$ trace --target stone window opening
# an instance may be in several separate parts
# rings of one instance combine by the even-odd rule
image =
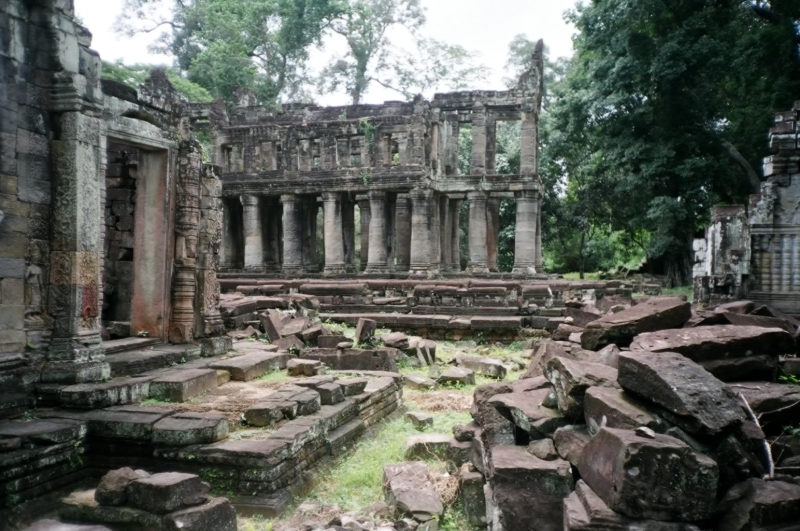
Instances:
[[[229,144],[222,147],[226,170],[229,172],[243,172],[242,144]]]
[[[350,145],[350,167],[362,167],[362,139],[358,137],[354,137],[350,139],[349,147]]]
[[[276,170],[283,170],[283,164],[282,147],[280,143],[276,143],[274,152],[275,154],[275,164],[274,166]]]
[[[321,144],[321,140],[314,140],[312,146],[312,170],[322,170]]]

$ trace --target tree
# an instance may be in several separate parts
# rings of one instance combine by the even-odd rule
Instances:
[[[212,95],[203,87],[181,76],[179,71],[172,67],[141,64],[125,65],[120,62],[112,63],[103,61],[102,77],[123,83],[138,90],[140,84],[144,83],[154,68],[160,68],[165,71],[168,78],[178,92],[192,102],[206,102],[214,100]]]
[[[308,79],[306,67],[310,46],[320,42],[323,31],[333,19],[342,13],[345,5],[342,0],[174,0],[172,9],[167,9],[163,0],[126,0],[124,14],[117,23],[126,33],[151,32],[166,26],[169,30],[160,41],[158,50],[175,56],[179,69],[188,72],[188,78],[206,87],[215,97],[231,98],[234,88],[238,86],[247,86],[256,92],[263,103],[274,104],[282,97],[291,97],[299,93]]]

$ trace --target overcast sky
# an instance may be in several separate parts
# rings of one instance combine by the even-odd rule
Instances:
[[[508,45],[513,36],[522,32],[532,39],[543,38],[554,57],[571,55],[574,29],[563,20],[563,13],[574,6],[576,0],[422,0],[426,7],[428,22],[424,32],[428,36],[463,46],[480,53],[482,62],[494,70],[494,75],[487,86],[474,88],[502,89],[503,67],[506,61]],[[151,54],[147,46],[155,38],[151,35],[128,38],[113,31],[113,24],[122,10],[123,0],[75,0],[76,11],[93,34],[92,46],[104,60],[131,63],[171,64],[171,57]],[[328,39],[323,50],[315,51],[312,56],[312,67],[319,70],[333,54],[342,51],[342,43],[334,39]],[[374,86],[366,95],[364,103],[379,103],[387,99],[399,99],[399,94]],[[340,105],[349,103],[347,95],[343,93],[323,97],[318,100],[325,105]],[[404,40],[402,34],[393,39],[402,46]]]

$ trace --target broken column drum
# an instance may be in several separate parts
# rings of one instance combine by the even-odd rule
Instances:
[[[321,269],[327,277],[356,274],[355,255],[359,248],[360,273],[376,276],[403,273],[424,277],[461,271],[459,216],[462,202],[467,200],[470,214],[466,236],[469,246],[467,273],[485,277],[498,270],[499,207],[504,199],[518,202],[514,276],[530,276],[541,272],[541,186],[538,174],[538,128],[543,86],[543,56],[539,45],[517,86],[507,91],[470,91],[436,94],[433,99],[335,108],[304,104],[285,105],[277,112],[260,104],[252,90],[237,89],[231,109],[210,115],[214,162],[222,166],[223,196],[247,198],[243,218],[224,222],[248,242],[255,241],[259,222],[262,234],[268,234],[269,216],[262,214],[260,223],[250,206],[251,197],[260,198],[262,206],[278,197],[323,198],[325,260],[310,253],[307,237],[299,261],[294,240],[308,232],[309,222],[297,222],[290,213],[302,207],[283,201],[283,259],[253,263],[259,253],[257,243],[241,254],[246,257],[241,272],[257,272],[266,276],[289,277]],[[498,175],[495,167],[498,122],[520,121],[522,167],[517,175]],[[471,127],[471,151],[468,174],[458,174],[459,133],[462,125]],[[355,242],[354,205],[359,205],[361,238]]]

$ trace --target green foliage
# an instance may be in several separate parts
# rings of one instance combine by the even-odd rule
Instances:
[[[794,385],[800,385],[800,378],[794,375],[787,374],[779,376],[778,380],[781,382]]]
[[[192,102],[207,102],[213,99],[210,93],[203,87],[183,77],[177,69],[164,66],[141,64],[125,65],[120,62],[103,62],[102,77],[123,83],[136,89],[146,80],[154,68],[164,69],[168,78],[178,92]]]

